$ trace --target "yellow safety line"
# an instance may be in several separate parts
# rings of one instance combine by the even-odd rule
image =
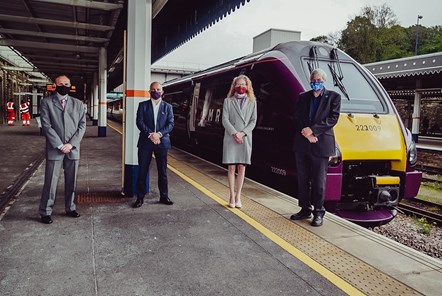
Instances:
[[[327,279],[343,291],[349,295],[366,295],[344,280],[320,264],[286,241],[258,222],[240,210],[228,207],[225,201],[215,194],[180,171],[168,164],[168,168],[183,179],[212,199],[227,208],[263,234],[275,243],[307,265]]]
[[[168,168],[180,177],[212,199],[230,210],[275,243],[292,255],[327,279],[340,289],[349,295],[366,295],[344,280],[323,266],[289,243],[255,220],[238,209],[229,207],[224,200],[209,190],[174,167],[168,164]],[[118,132],[122,133],[114,127],[108,124],[112,128]]]

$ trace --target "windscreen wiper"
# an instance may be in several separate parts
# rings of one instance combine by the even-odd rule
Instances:
[[[319,68],[319,66],[317,50],[316,46],[312,46],[310,49],[309,53],[309,57],[313,60],[311,61],[312,62],[308,61],[307,64],[309,68],[309,73],[310,73],[314,70],[318,68]]]
[[[341,91],[347,98],[349,100],[351,99],[350,98],[348,94],[342,81],[344,77],[342,71],[338,55],[337,49],[333,48],[330,53],[330,56],[333,61],[333,63],[332,64],[328,64],[328,66],[333,77],[334,86],[337,86]],[[336,70],[337,68],[338,72],[337,74]]]

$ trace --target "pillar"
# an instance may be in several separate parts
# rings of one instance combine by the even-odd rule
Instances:
[[[137,145],[139,131],[135,123],[138,104],[142,101],[148,99],[148,89],[150,81],[151,65],[151,42],[152,20],[152,0],[128,0],[127,61],[126,105],[125,144],[125,163],[123,193],[129,198],[136,194],[136,182],[138,170]],[[149,181],[146,186],[149,187]]]
[[[98,114],[99,112],[98,121],[98,137],[106,137],[107,113],[107,51],[105,47],[101,47],[99,51],[99,103]]]

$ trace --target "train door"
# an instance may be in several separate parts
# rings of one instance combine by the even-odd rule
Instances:
[[[270,183],[287,184],[292,187],[295,176],[295,162],[293,148],[294,129],[293,120],[293,116],[298,95],[301,89],[294,75],[281,61],[272,59],[268,61],[261,61],[257,63],[246,73],[252,81],[257,102],[258,116],[256,128],[253,132],[252,170],[255,169],[261,172],[266,172],[265,177],[271,179]],[[293,188],[288,188],[284,192],[293,193]],[[277,188],[282,188],[279,184]]]
[[[203,157],[207,158],[217,163],[221,163],[222,159],[224,128],[222,124],[222,117],[223,103],[229,90],[231,82],[235,76],[234,72],[229,72],[210,78],[206,78],[200,81],[200,89],[198,102],[194,105],[196,106],[194,123],[195,129],[195,134],[197,139],[199,150]]]

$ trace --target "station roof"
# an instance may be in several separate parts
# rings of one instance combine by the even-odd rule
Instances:
[[[108,90],[122,83],[122,66],[121,59],[123,44],[123,33],[127,26],[127,6],[128,0],[8,0],[0,2],[0,46],[7,46],[23,57],[28,64],[26,72],[43,72],[50,79],[61,73],[69,75],[73,83],[79,85],[92,82],[94,72],[98,72],[98,55],[100,47],[106,47],[108,56]],[[201,0],[152,0],[152,63],[186,42],[251,0],[215,0],[211,1]]]
[[[414,97],[415,89],[419,90],[424,98],[429,97],[442,97],[442,52],[427,54],[404,58],[390,60],[366,64],[364,66],[376,77],[380,80],[392,97]]]

